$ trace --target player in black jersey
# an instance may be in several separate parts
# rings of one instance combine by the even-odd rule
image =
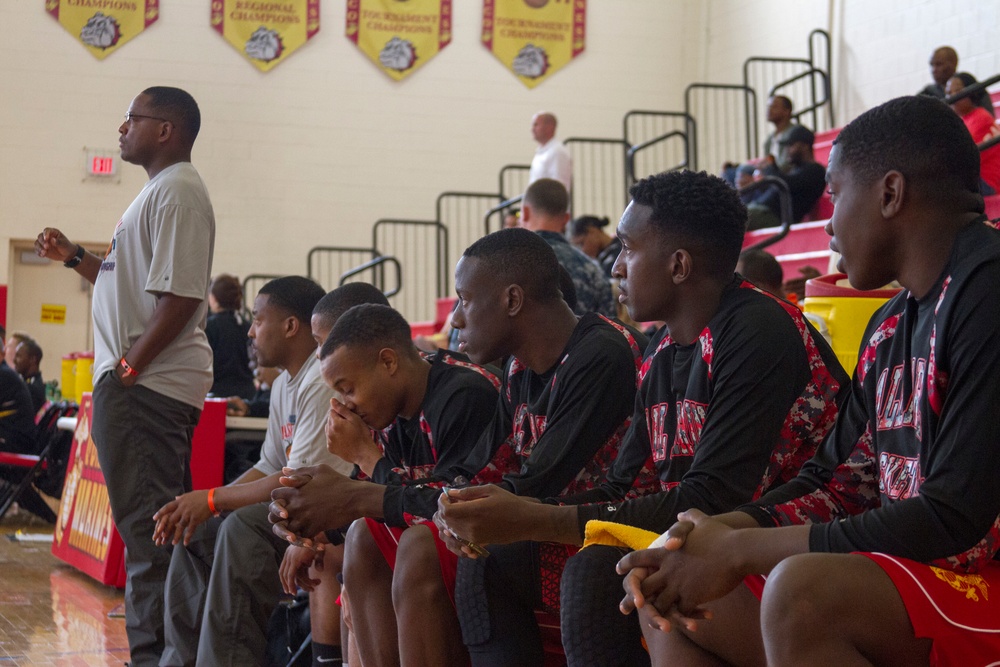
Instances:
[[[496,406],[499,379],[461,355],[443,350],[426,360],[412,344],[410,327],[401,315],[386,305],[366,305],[350,309],[337,320],[319,351],[324,380],[343,397],[343,402],[333,401],[326,430],[329,450],[357,465],[370,482],[350,479],[325,466],[299,469],[282,481],[302,486],[274,494],[296,520],[291,527],[323,540],[320,529],[344,526],[362,516],[383,520],[372,528],[386,534],[385,543],[405,542],[403,529],[433,515],[437,494],[425,492],[451,480],[443,474],[464,458],[492,419]],[[310,614],[335,619],[337,586],[332,581],[337,572],[325,565],[321,572],[307,570],[312,560],[310,546],[291,547],[280,570],[285,590],[293,594],[298,586],[331,592],[324,596],[311,595]],[[381,605],[383,625],[392,617],[391,583],[393,574],[384,561],[380,565],[386,570],[384,595],[369,589],[359,599],[366,607]]]
[[[984,224],[984,203],[978,192],[979,155],[961,121],[939,100],[913,97],[895,99],[863,114],[843,129],[833,146],[827,178],[835,210],[827,229],[853,287],[870,290],[895,279],[906,289],[873,315],[862,340],[851,398],[821,450],[794,481],[738,511],[712,518],[690,511],[667,534],[668,548],[633,552],[618,567],[628,573],[623,610],[637,607],[648,622],[670,632],[647,632],[656,662],[675,664],[768,664],[985,665],[1000,661],[1000,564],[1000,468],[997,464],[996,431],[1000,418],[1000,333],[995,296],[1000,277],[1000,233]]]
[[[758,289],[733,273],[744,237],[745,211],[734,192],[721,180],[703,173],[667,173],[638,182],[631,192],[633,198],[617,229],[623,246],[614,271],[621,280],[622,299],[634,320],[664,320],[666,324],[647,347],[632,423],[615,464],[603,484],[587,492],[557,499],[562,505],[598,504],[578,507],[529,504],[493,489],[455,491],[455,504],[442,497],[444,524],[463,538],[487,544],[527,539],[555,540],[579,545],[588,518],[611,518],[625,507],[641,507],[648,520],[664,531],[681,509],[698,508],[712,512],[728,511],[793,478],[832,425],[849,383],[831,350],[795,307]],[[640,664],[647,659],[640,645],[638,624],[617,613],[622,581],[613,569],[623,550],[611,547],[589,547],[569,560],[562,582],[562,640],[570,664]],[[659,493],[621,503],[645,466],[653,468]]]
[[[643,341],[625,327],[593,313],[577,319],[559,293],[559,270],[554,253],[543,240],[527,230],[514,229],[491,234],[469,247],[455,272],[459,303],[453,318],[463,350],[478,362],[509,357],[493,421],[478,442],[474,454],[442,476],[450,481],[497,482],[520,493],[543,496],[587,490],[601,481],[615,456],[630,414]],[[441,571],[433,542],[428,546],[425,531],[407,531],[403,538],[425,544],[397,554],[394,590],[406,592],[395,600],[414,613],[397,612],[402,651],[425,656],[427,664],[436,664],[430,653],[459,631],[453,609],[440,610],[425,604],[435,571]],[[349,565],[378,562],[379,547],[372,543],[370,531],[351,530],[348,547],[347,589],[368,590],[380,576],[376,571],[363,576]],[[381,657],[399,649],[386,637],[383,618],[361,619],[352,611],[363,657],[376,653]],[[545,565],[560,569],[569,552],[563,545],[554,545]],[[307,534],[324,526],[312,522],[306,528],[289,506],[289,526]],[[545,575],[518,562],[516,567],[537,583]],[[354,549],[369,554],[370,558],[351,558]],[[558,576],[549,588],[558,601]],[[593,392],[595,385],[607,389],[607,396]],[[534,624],[530,606],[523,621]],[[436,502],[437,491],[424,489]],[[405,583],[399,580],[404,573],[410,576]]]

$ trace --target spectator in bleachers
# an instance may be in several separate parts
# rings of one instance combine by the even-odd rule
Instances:
[[[43,354],[42,347],[32,338],[27,338],[18,344],[15,354],[14,363],[14,368],[23,379],[31,396],[33,410],[36,414],[45,403],[45,385],[39,367]]]
[[[765,176],[774,176],[784,181],[788,187],[792,206],[792,222],[800,222],[813,207],[825,189],[825,168],[814,160],[813,152],[814,132],[802,126],[794,125],[785,133],[782,140],[787,148],[788,170],[780,169],[775,156],[768,154],[758,166],[758,171]],[[776,188],[769,188],[765,194],[747,205],[749,230],[780,225],[780,197]]]
[[[992,116],[986,113],[981,107],[976,105],[971,97],[965,97],[951,104],[952,108],[960,116],[975,142],[979,144],[1000,134],[1000,127]],[[980,190],[983,195],[993,195],[1000,191],[1000,146],[995,146],[980,153]],[[946,89],[949,97],[957,94],[966,88],[975,84],[976,80],[972,75],[964,72],[955,75],[948,80]]]
[[[227,274],[220,274],[213,279],[210,286],[208,299],[211,313],[207,319],[205,332],[213,352],[213,383],[210,391],[214,396],[223,397],[239,396],[244,399],[250,399],[255,393],[252,370],[250,366],[248,332],[250,325],[241,312],[243,308],[243,290],[237,277]]]
[[[574,282],[578,302],[574,312],[578,315],[594,312],[610,317],[615,317],[616,309],[609,280],[596,262],[572,246],[563,234],[569,218],[567,190],[558,180],[543,178],[529,185],[522,203],[522,226],[542,237],[554,251],[560,264],[568,271]]]
[[[956,75],[959,60],[956,52],[952,47],[944,46],[934,50],[929,62],[934,82],[924,87],[919,94],[926,95],[942,99],[953,94],[948,92],[947,88],[949,80]],[[974,96],[972,101],[975,106],[980,106],[992,116],[995,116],[995,111],[989,95],[985,90]]]
[[[768,99],[767,116],[767,122],[774,124],[774,131],[764,139],[763,150],[765,156],[771,156],[779,169],[784,172],[791,169],[791,165],[789,153],[790,145],[790,134],[793,129],[801,126],[792,122],[793,106],[792,102],[788,97],[781,95],[774,95]]]
[[[926,95],[942,99],[946,96],[946,86],[948,81],[956,72],[958,64],[958,56],[955,50],[949,46],[943,46],[935,49],[930,58],[929,64],[933,82],[924,87],[918,94]]]
[[[612,278],[612,268],[621,249],[621,244],[617,237],[609,235],[602,229],[608,226],[610,221],[607,217],[599,218],[595,216],[582,216],[573,220],[570,224],[570,241],[575,247],[586,255],[596,260],[604,271],[608,278]]]
[[[21,331],[12,331],[8,337],[6,337],[4,353],[4,361],[12,368],[16,367],[14,361],[17,349],[20,343],[30,338],[29,335]]]
[[[572,158],[569,152],[561,141],[555,138],[557,119],[553,114],[546,112],[539,112],[533,116],[531,129],[533,138],[539,145],[532,160],[529,175],[529,185],[542,178],[554,179],[563,184],[567,191],[571,191],[572,173]]]

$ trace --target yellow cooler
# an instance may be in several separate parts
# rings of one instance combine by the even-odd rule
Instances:
[[[77,353],[70,353],[62,357],[61,366],[61,393],[65,400],[78,401],[76,393],[75,384],[76,367]]]
[[[77,403],[81,402],[83,393],[92,391],[93,387],[93,372],[94,352],[77,352],[75,382],[75,394]]]
[[[858,360],[858,352],[865,329],[873,313],[888,300],[899,292],[901,288],[888,288],[866,291],[856,290],[849,285],[846,274],[838,273],[819,277],[806,282],[803,308],[805,312],[822,317],[826,323],[832,340],[832,348],[846,371],[853,376]]]

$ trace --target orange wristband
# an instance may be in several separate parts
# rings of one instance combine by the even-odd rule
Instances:
[[[216,508],[214,500],[214,495],[217,488],[211,488],[208,492],[207,502],[209,510],[216,517],[220,516],[221,512]]]
[[[120,358],[119,364],[123,369],[123,375],[127,377],[128,376],[137,376],[138,372],[127,362],[124,356]]]

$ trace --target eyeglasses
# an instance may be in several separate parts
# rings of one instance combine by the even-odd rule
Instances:
[[[164,122],[172,122],[167,119],[163,118],[129,112],[126,112],[124,116],[125,122],[128,123],[136,119],[144,118],[156,120]]]

